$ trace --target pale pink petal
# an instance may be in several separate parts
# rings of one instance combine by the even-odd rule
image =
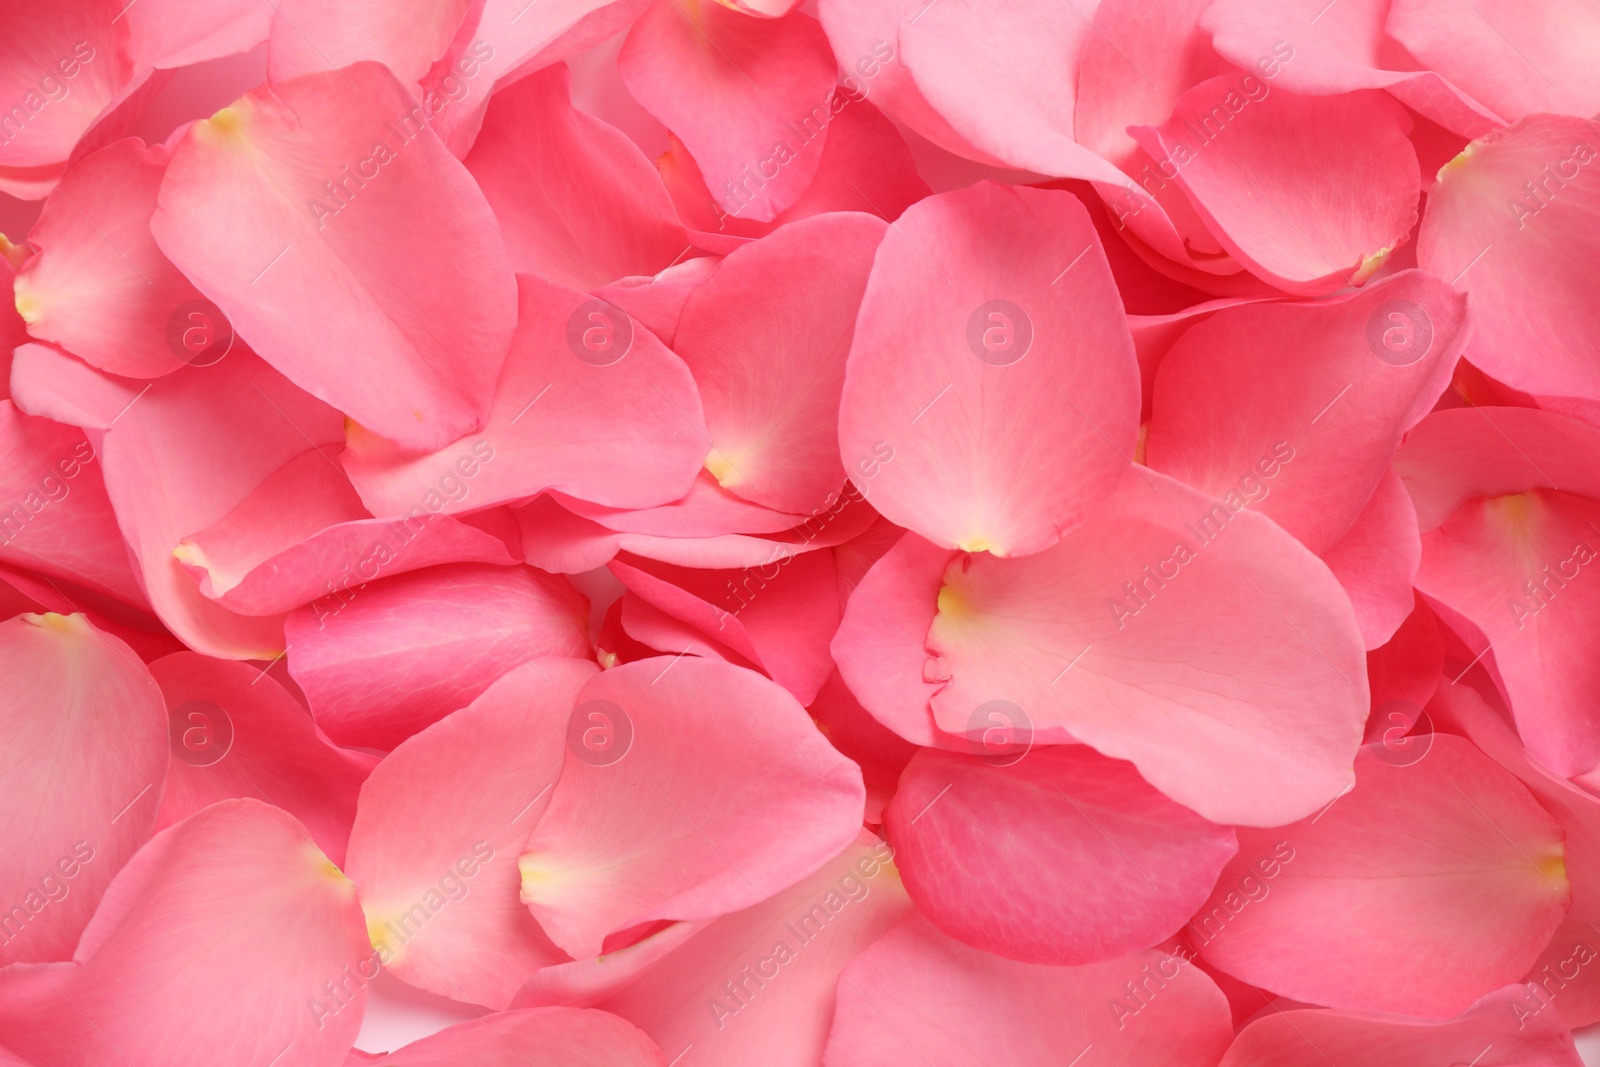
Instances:
[[[156,828],[165,829],[217,801],[239,797],[264,800],[298,818],[328,858],[342,865],[361,784],[377,763],[376,757],[335,747],[283,685],[253,666],[182,652],[151,662],[150,670],[164,695],[172,753]]]
[[[584,731],[608,731],[605,748],[570,751],[560,779],[521,860],[523,897],[553,941],[578,958],[599,954],[607,936],[654,920],[713,918],[754,904],[810,875],[853,838],[860,827],[864,794],[859,770],[826,743],[794,697],[754,672],[698,657],[650,659],[616,667],[591,680],[578,696],[573,721],[597,723]]]
[[[1462,732],[1519,779],[1564,829],[1564,867],[1572,892],[1572,907],[1526,975],[1519,1001],[1512,1009],[1522,1029],[1539,1014],[1557,1014],[1567,1026],[1582,1027],[1600,1020],[1600,975],[1584,965],[1594,959],[1594,923],[1600,920],[1600,798],[1556,775],[1530,758],[1501,712],[1490,706],[1477,690],[1466,684],[1443,684],[1430,708],[1443,727]]]
[[[1115,959],[1174,935],[1210,893],[1220,871],[1237,850],[1233,830],[1210,823],[1172,801],[1143,781],[1131,764],[1105,758],[1083,744],[1040,747],[1011,760],[922,749],[909,765],[883,818],[904,880],[920,911],[945,933],[984,951],[1030,963],[1077,965]]]
[[[369,1061],[376,1067],[458,1067],[465,1062],[477,1067],[522,1067],[543,1061],[567,1067],[666,1067],[666,1059],[647,1036],[621,1018],[596,1010],[550,1007],[503,1012],[451,1027]]]
[[[208,120],[196,123],[174,150],[150,225],[162,250],[222,311],[256,352],[309,392],[334,404],[365,426],[411,448],[438,448],[483,426],[516,321],[515,283],[491,212],[471,176],[428,128],[429,117],[388,70],[364,61],[339,71],[312,74],[253,91]]]
[[[901,773],[918,750],[872,717],[849,690],[836,670],[829,676],[808,708],[818,727],[833,745],[861,768],[867,792],[866,820],[869,825],[881,825],[883,809],[894,795]]]
[[[410,85],[420,81],[453,41],[464,17],[476,6],[473,0],[417,0],[401,7],[391,0],[351,0],[331,5],[309,0],[277,0],[272,6],[267,75],[275,83],[304,74],[341,68],[363,60],[375,60],[387,66],[401,81]]]
[[[583,293],[519,274],[519,317],[517,331],[484,428],[434,453],[406,452],[371,432],[353,426],[342,461],[367,507],[375,515],[404,515],[419,509],[454,513],[527,498],[551,489],[616,508],[656,507],[681,497],[689,488],[708,450],[697,389],[684,363],[622,311]]]
[[[503,1009],[534,971],[569,958],[552,944],[519,899],[517,856],[548,804],[566,752],[569,715],[580,688],[599,668],[576,659],[540,658],[510,670],[469,704],[404,741],[383,761],[364,786],[351,835],[348,871],[359,890],[370,937],[388,971],[412,985],[459,1000]]]
[[[1600,399],[1600,363],[1593,357],[1599,337],[1593,317],[1582,312],[1600,296],[1591,273],[1567,269],[1566,264],[1589,258],[1600,213],[1600,195],[1583,169],[1597,160],[1589,121],[1541,114],[1477,140],[1439,172],[1417,240],[1418,265],[1469,293],[1475,324],[1470,358],[1481,370],[1509,387],[1535,394]]]
[[[1227,1001],[1208,976],[1183,960],[1151,949],[1088,966],[1055,967],[1015,962],[974,949],[946,937],[920,917],[901,924],[855,958],[841,974],[833,1026],[823,1063],[830,1067],[972,1067],[1000,1063],[1022,1067],[1053,1067],[1077,1057],[1098,1056],[1107,1062],[1142,1067],[1211,1067],[1232,1037]],[[1143,999],[1130,995],[1129,989],[1147,991]]]
[[[722,487],[745,499],[779,511],[803,514],[840,490],[847,474],[840,460],[838,426],[840,397],[859,304],[886,225],[869,214],[833,213],[790,224],[763,239],[726,256],[714,275],[687,298],[673,347],[685,360],[699,385],[711,446],[704,464]],[[764,354],[759,362],[750,359],[752,351]]]
[[[831,642],[831,653],[847,686],[870,714],[897,735],[917,745],[938,745],[940,736],[928,704],[943,680],[932,674],[925,640],[938,612],[938,598],[946,568],[959,554],[906,533],[869,569],[850,594],[838,631]]]
[[[835,990],[844,965],[912,911],[892,865],[888,846],[865,833],[804,880],[748,909],[715,919],[628,987],[595,1005],[629,1019],[647,1033],[670,1060],[676,1056],[679,1067],[815,1067],[820,1062],[834,1014]]]
[[[931,699],[936,723],[946,732],[977,738],[987,727],[990,702],[1007,701],[1034,726],[1064,731],[1109,756],[1132,761],[1151,785],[1215,822],[1271,827],[1317,811],[1347,786],[1369,705],[1363,646],[1348,599],[1324,564],[1266,518],[1195,492],[1160,474],[1133,467],[1114,496],[1097,502],[1095,517],[1047,552],[1010,561],[985,555],[958,556],[945,571],[926,645],[932,659],[926,677],[949,680]]]
[[[173,69],[248,52],[267,40],[274,6],[261,0],[215,0],[199,6],[178,0],[140,0],[136,7],[120,0],[112,21],[126,23],[128,37],[126,47],[136,66]]]
[[[587,657],[586,604],[566,580],[530,568],[455,564],[343,588],[292,613],[286,622],[290,674],[305,693],[319,725],[340,743],[388,750],[429,724],[471,702],[509,669],[541,656]]]
[[[0,560],[89,587],[139,606],[144,601],[107,495],[94,445],[78,428],[22,413],[11,400],[0,401],[0,497],[9,505],[0,515]]]
[[[638,147],[622,132],[574,108],[570,100],[570,73],[559,62],[495,94],[474,147],[464,160],[496,214],[512,265],[557,284],[587,291],[630,275],[655,275],[689,251],[689,242],[659,175]]]
[[[222,801],[159,833],[131,860],[112,884],[77,949],[73,963],[8,971],[0,983],[0,1021],[10,1046],[40,1067],[107,1067],[148,1062],[181,1067],[272,1062],[282,1067],[339,1067],[360,1026],[366,983],[377,969],[364,970],[367,951],[354,888],[310,840],[292,816],[255,800]]]
[[[1308,295],[1324,295],[1365,280],[1415,226],[1421,180],[1403,109],[1385,96],[1370,92],[1328,97],[1298,96],[1276,88],[1254,74],[1234,72],[1201,82],[1178,99],[1171,117],[1158,127],[1139,127],[1130,132],[1166,176],[1182,187],[1224,249],[1254,274],[1280,289]],[[1289,163],[1315,154],[1322,163],[1313,169]]]
[[[1423,70],[1385,32],[1385,17],[1392,8],[1390,0],[1356,0],[1325,6],[1326,0],[1218,0],[1203,12],[1200,25],[1212,34],[1212,46],[1237,67],[1270,80],[1277,89],[1308,95],[1334,95],[1355,90],[1386,88],[1405,104],[1463,136],[1475,138],[1504,123],[1499,116],[1434,72]]]
[[[166,151],[127,138],[85,157],[69,168],[28,237],[39,253],[25,263],[16,282],[17,304],[33,337],[53,342],[104,371],[137,378],[159,377],[191,363],[214,361],[231,345],[231,326],[159,250],[148,228],[165,167]]]
[[[1527,990],[1509,987],[1490,994],[1453,1019],[1436,1022],[1390,1014],[1310,1009],[1266,1012],[1242,1030],[1222,1060],[1220,1067],[1325,1067],[1331,1061],[1343,1067],[1390,1067],[1397,1063],[1426,1067],[1456,1067],[1478,1058],[1478,1067],[1582,1067],[1571,1036],[1552,1012],[1524,1027],[1518,1011]]]
[[[1356,761],[1356,787],[1312,820],[1270,830],[1239,830],[1239,854],[1222,873],[1213,896],[1190,923],[1189,935],[1208,961],[1246,981],[1297,1000],[1353,1010],[1380,1010],[1443,1019],[1467,1009],[1476,999],[1524,975],[1567,914],[1571,896],[1563,863],[1562,830],[1516,779],[1463,738],[1438,733],[1420,760],[1377,744],[1365,746]]]
[[[690,294],[712,274],[720,262],[718,256],[698,256],[683,261],[653,276],[624,278],[595,291],[594,295],[627,313],[669,347],[673,344],[683,305]]]
[[[1465,297],[1421,271],[1407,271],[1345,297],[1314,303],[1268,303],[1225,308],[1189,329],[1166,354],[1157,373],[1145,454],[1150,465],[1228,503],[1261,511],[1319,555],[1331,549],[1351,528],[1383,478],[1402,436],[1427,413],[1446,386],[1469,335]]]
[[[1600,109],[1600,13],[1579,0],[1391,0],[1384,29],[1419,60],[1510,121],[1537,112],[1550,112],[1588,118]]]
[[[840,449],[848,467],[869,456],[884,461],[870,488],[873,506],[891,520],[943,545],[1017,556],[1047,548],[1090,515],[1125,467],[1137,437],[1137,369],[1128,330],[1098,238],[1081,203],[1068,192],[1019,189],[987,183],[929,198],[909,208],[880,245],[858,319],[840,411]]]
[[[0,962],[67,960],[112,878],[146,840],[154,827],[168,761],[167,734],[160,692],[150,674],[124,643],[95,629],[82,615],[23,614],[0,623],[0,671],[8,680],[0,713],[0,792],[6,797],[0,872],[0,898],[9,905],[0,928]]]
[[[834,60],[820,25],[811,16],[797,13],[778,19],[750,18],[717,3],[691,4],[676,0],[659,0],[635,23],[617,60],[623,83],[642,106],[680,138],[693,154],[715,199],[726,213],[767,222],[795,202],[817,172],[830,119],[836,73]]]

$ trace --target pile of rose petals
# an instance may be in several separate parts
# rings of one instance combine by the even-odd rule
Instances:
[[[0,281],[15,292],[0,325],[0,1067],[1115,1067],[1581,1067],[1572,1032],[1600,1021],[1600,133],[1600,6],[1571,0],[0,0]],[[388,1040],[368,1009],[385,1003],[465,1021]]]

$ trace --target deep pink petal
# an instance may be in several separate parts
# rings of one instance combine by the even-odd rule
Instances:
[[[542,656],[588,657],[585,602],[566,580],[530,568],[455,564],[348,587],[293,612],[286,622],[290,674],[305,693],[319,725],[340,743],[388,750],[427,725],[468,704],[511,668]]]
[[[1172,936],[1208,896],[1220,871],[1237,849],[1233,831],[1207,822],[1146,784],[1130,764],[1105,758],[1082,744],[1039,747],[1012,761],[924,749],[909,764],[884,819],[906,887],[920,910],[944,932],[974,947],[1023,962],[1074,965],[1111,960]]]
[[[820,25],[811,16],[797,13],[778,19],[749,18],[720,4],[679,5],[678,0],[660,0],[635,23],[618,58],[618,70],[631,95],[689,146],[715,199],[728,214],[767,222],[795,202],[816,173],[827,134],[836,75],[834,60]]]
[[[587,291],[630,275],[654,275],[685,255],[691,246],[658,173],[638,147],[622,132],[574,108],[570,100],[570,76],[565,65],[557,63],[496,94],[471,152],[463,159],[496,214],[512,265],[557,284]]]

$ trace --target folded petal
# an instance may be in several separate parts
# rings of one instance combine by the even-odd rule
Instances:
[[[809,15],[794,13],[779,19],[752,18],[719,4],[689,4],[676,0],[658,0],[633,26],[618,58],[618,69],[626,88],[642,106],[687,144],[718,203],[728,214],[767,222],[795,202],[817,172],[827,132],[836,77],[835,62],[820,24]]]
[[[469,704],[399,744],[364,784],[350,842],[348,870],[359,891],[371,941],[387,970],[409,984],[458,1000],[502,1009],[535,971],[569,958],[553,945],[519,898],[517,856],[548,804],[566,751],[569,715],[580,688],[599,670],[592,663],[551,657],[534,660],[510,670]]]
[[[631,275],[654,275],[687,253],[690,245],[659,175],[643,153],[624,133],[572,107],[567,66],[557,63],[495,94],[474,147],[464,160],[496,214],[512,265],[558,284],[587,291]]]
[[[628,1019],[649,1034],[667,1057],[677,1057],[684,1067],[742,1067],[756,1061],[771,1067],[816,1067],[827,1043],[840,973],[850,960],[911,912],[885,844],[864,833],[805,880],[747,909],[711,921],[632,984],[595,1005]]]
[[[134,378],[155,378],[191,363],[213,362],[226,354],[233,340],[231,326],[160,251],[149,229],[166,163],[166,151],[129,138],[88,155],[68,169],[28,237],[38,252],[25,263],[16,283],[17,303],[33,337],[53,342],[104,371]]]
[[[124,643],[95,629],[82,615],[23,614],[0,623],[0,671],[8,680],[0,710],[0,792],[7,798],[0,852],[0,899],[8,907],[0,930],[0,963],[67,960],[115,874],[144,843],[155,826],[168,759],[165,719],[160,692],[149,672]]]
[[[684,495],[702,464],[708,447],[696,386],[682,361],[619,309],[583,293],[521,274],[517,332],[484,429],[432,453],[407,452],[359,426],[351,427],[347,450],[341,460],[368,509],[375,515],[402,515],[420,507],[451,513],[524,499],[552,489],[615,508],[657,507]],[[457,491],[462,480],[470,480],[470,496]]]
[[[586,604],[566,580],[530,568],[453,564],[374,581],[322,599],[292,613],[286,622],[290,674],[303,691],[319,725],[340,743],[386,750],[449,713],[467,705],[509,669],[541,656],[587,657]]]
[[[1172,936],[1209,895],[1220,871],[1237,849],[1233,831],[1206,821],[1149,786],[1130,764],[1105,758],[1084,745],[1038,747],[1007,760],[923,749],[908,765],[884,819],[903,879],[919,910],[946,934],[985,951],[1023,962],[1073,965],[1112,960]]]
[[[291,816],[254,799],[217,803],[157,835],[124,867],[79,943],[73,964],[12,970],[0,982],[0,1021],[11,1047],[40,1067],[105,1067],[132,1062],[159,1062],[177,1067],[273,1061],[295,1067],[339,1067],[359,1029],[366,984],[377,971],[361,971],[366,945],[354,889]]]
[[[721,486],[740,497],[782,512],[805,513],[839,491],[846,476],[839,454],[839,406],[856,315],[886,225],[874,216],[851,212],[827,214],[791,224],[725,257],[714,275],[687,298],[673,344],[699,384],[711,446],[704,464]],[[752,352],[764,353],[759,363],[749,358]]]
[[[598,955],[607,936],[661,919],[708,919],[750,906],[810,875],[854,838],[861,824],[864,794],[859,770],[827,744],[793,696],[754,672],[697,656],[645,660],[619,666],[589,681],[577,698],[572,728],[587,746],[570,750],[566,765],[521,860],[523,898],[554,941],[576,958]]]
[[[1169,350],[1157,372],[1145,455],[1150,466],[1213,496],[1265,513],[1314,552],[1326,553],[1349,531],[1383,479],[1402,436],[1428,412],[1446,386],[1469,335],[1465,297],[1421,271],[1407,271],[1345,297],[1313,303],[1269,303],[1225,308],[1189,329]]]
[[[802,703],[810,703],[833,668],[828,645],[838,627],[841,608],[832,553],[821,551],[770,559],[761,566],[737,570],[691,569],[634,559],[612,561],[609,569],[642,600],[684,624],[704,638],[721,643],[787,689]]]
[[[465,562],[508,564],[516,562],[501,538],[451,517],[426,511],[391,521],[372,518],[328,450],[311,449],[285,464],[219,522],[182,540],[173,552],[199,582],[202,593],[245,615],[276,615],[325,597],[342,595],[365,581],[444,563]]]
[[[1600,363],[1594,358],[1598,336],[1593,318],[1581,312],[1597,298],[1596,282],[1587,272],[1567,270],[1565,264],[1591,257],[1600,209],[1600,187],[1583,170],[1597,159],[1593,129],[1587,120],[1539,114],[1477,140],[1439,172],[1417,240],[1418,266],[1466,290],[1472,303],[1474,323],[1471,360],[1485,372],[1509,387],[1530,393],[1600,399]]]
[[[1193,938],[1207,961],[1246,981],[1297,1000],[1353,1010],[1383,1010],[1430,1018],[1447,1018],[1465,1010],[1478,998],[1526,974],[1568,912],[1571,896],[1564,865],[1562,829],[1515,778],[1463,738],[1439,733],[1421,760],[1394,760],[1382,745],[1365,746],[1356,761],[1356,787],[1312,820],[1273,830],[1239,830],[1239,854],[1223,871],[1215,893],[1190,924]]]
[[[370,1061],[373,1067],[454,1067],[468,1061],[476,1067],[523,1067],[540,1059],[567,1067],[665,1067],[665,1058],[647,1036],[622,1018],[597,1010],[551,1007],[500,1012],[435,1033]]]
[[[1071,193],[1018,189],[987,183],[929,198],[908,209],[880,246],[862,303],[849,361],[840,413],[840,449],[846,460],[892,454],[870,487],[874,506],[892,521],[944,546],[1018,556],[1045,549],[1086,518],[1126,465],[1136,438],[1138,380],[1132,345],[1110,273],[1088,214]]]
[[[514,280],[491,212],[471,176],[429,129],[429,114],[386,69],[364,61],[343,70],[311,74],[253,91],[210,119],[194,124],[173,152],[150,225],[162,250],[224,312],[243,340],[290,379],[371,429],[411,448],[436,449],[483,426],[516,321]],[[424,246],[417,234],[442,235]]]
[[[1333,97],[1298,96],[1278,89],[1253,74],[1230,73],[1206,80],[1184,93],[1163,125],[1130,131],[1168,179],[1179,183],[1224,249],[1259,278],[1289,292],[1321,296],[1366,279],[1415,226],[1421,179],[1403,108],[1378,93],[1351,93]],[[1320,159],[1312,169],[1290,160]],[[1334,154],[1323,151],[1330,142],[1340,146]]]
[[[1092,1051],[1118,1064],[1202,1067],[1215,1063],[1232,1036],[1227,1001],[1207,975],[1182,960],[1151,949],[1088,966],[1054,967],[1017,962],[990,955],[945,937],[920,916],[899,925],[850,962],[840,977],[837,1007],[824,1061],[827,1067],[973,1067],[998,1061],[1023,1067],[1046,1067]],[[1142,987],[1146,997],[1129,995]]]
[[[374,756],[338,748],[323,734],[305,710],[278,681],[250,665],[181,652],[153,661],[149,667],[164,696],[173,758],[169,764],[157,824],[159,830],[175,824],[215,802],[238,797],[264,800],[298,818],[327,857],[342,865],[360,785],[378,762]]]

